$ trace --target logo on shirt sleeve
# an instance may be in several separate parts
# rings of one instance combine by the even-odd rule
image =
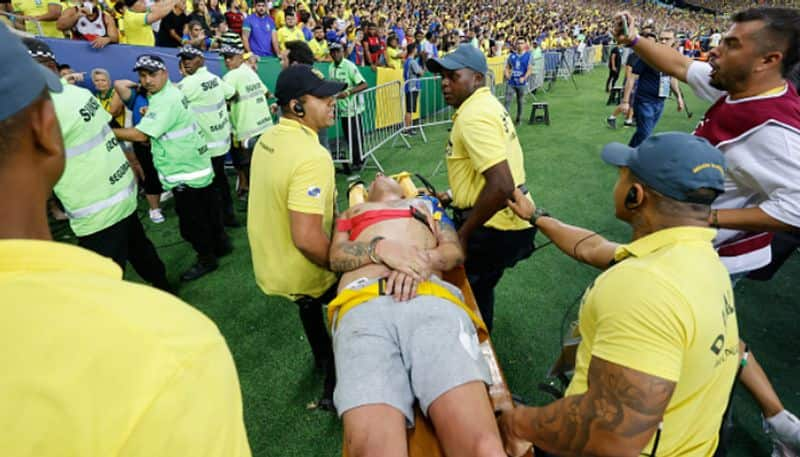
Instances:
[[[316,186],[312,186],[308,188],[307,193],[310,197],[317,198],[321,195],[321,189]]]

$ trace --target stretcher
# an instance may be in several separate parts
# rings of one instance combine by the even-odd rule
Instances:
[[[486,337],[479,345],[480,352],[490,370],[491,376],[491,383],[487,388],[491,403],[496,414],[514,408],[514,403],[490,338]],[[417,404],[415,408],[415,427],[407,432],[408,453],[409,457],[444,457],[431,421],[425,417]],[[480,317],[480,312],[466,276],[463,265],[443,273],[443,279],[459,288],[468,307]],[[427,190],[420,190],[414,182],[410,173],[405,172],[391,176],[402,186],[405,198],[413,198],[425,192],[432,192],[429,183],[425,182]],[[350,206],[365,202],[368,193],[362,181],[351,183],[348,190],[348,200]],[[343,439],[342,456],[348,457],[346,443]]]

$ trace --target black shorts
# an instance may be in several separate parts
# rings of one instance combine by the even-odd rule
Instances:
[[[406,109],[406,113],[415,113],[416,111],[418,98],[419,96],[419,91],[414,91],[410,92],[406,92],[405,103]]]

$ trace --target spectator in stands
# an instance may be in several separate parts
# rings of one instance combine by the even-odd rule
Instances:
[[[318,25],[314,28],[313,37],[308,43],[309,46],[313,53],[315,60],[319,62],[330,62],[331,60],[327,40],[325,39],[325,35],[323,27]]]
[[[228,0],[228,5],[227,10],[224,15],[226,23],[230,32],[237,34],[241,36],[243,33],[243,24],[245,20],[245,15],[241,9],[241,0]]]
[[[69,64],[63,63],[57,65],[57,69],[58,73],[61,78],[65,78],[69,84],[74,84],[75,82],[74,80],[70,80],[70,76],[75,74],[72,68]]]
[[[185,13],[186,0],[179,0],[174,3],[171,11],[161,21],[159,30],[156,37],[156,46],[177,48],[181,46],[185,28],[189,21],[189,17]]]
[[[145,0],[124,0],[124,9],[122,13],[121,28],[123,31],[123,43],[133,45],[150,47],[155,46],[156,42],[151,24],[157,23],[169,14],[177,2],[183,0],[165,0],[157,3],[150,7],[146,6]]]
[[[412,43],[406,46],[407,52],[407,56],[403,66],[403,79],[405,82],[404,88],[405,94],[405,109],[404,124],[405,128],[402,133],[408,135],[415,135],[416,131],[412,128],[413,122],[413,116],[417,111],[417,105],[421,88],[421,83],[417,80],[424,75],[424,70],[419,63],[418,56],[418,48],[416,44]]]
[[[226,21],[225,16],[221,7],[219,0],[208,0],[207,8],[208,14],[208,24],[212,31],[217,30],[222,23],[223,25]]]
[[[526,182],[523,153],[514,126],[507,112],[486,86],[487,61],[480,50],[465,42],[452,53],[437,59],[430,59],[427,64],[428,70],[442,75],[441,88],[445,103],[456,109],[447,147],[446,162],[452,198],[446,192],[438,196],[441,202],[452,205],[461,243],[467,254],[465,265],[466,273],[487,328],[492,329],[494,305],[494,290],[505,270],[533,254],[535,230],[528,222],[517,218],[505,204],[515,187]]]
[[[277,30],[277,33],[279,52],[285,50],[285,43],[289,41],[305,41],[305,37],[301,28],[297,26],[297,20],[295,12],[291,9],[286,9],[285,25]]]
[[[115,92],[112,84],[112,80],[108,71],[102,68],[96,68],[91,71],[91,79],[95,89],[94,95],[100,102],[103,107],[112,117],[109,123],[110,128],[125,127],[125,112],[124,105],[119,95]]]
[[[16,18],[14,22],[15,27],[31,34],[54,38],[63,38],[64,34],[58,28],[56,23],[62,12],[62,6],[60,2],[55,0],[46,0],[42,1],[30,0],[12,0],[11,4]]]
[[[156,169],[163,186],[173,191],[181,236],[190,243],[197,254],[197,262],[180,276],[182,281],[193,281],[219,268],[217,259],[232,252],[232,246],[222,224],[218,197],[212,184],[214,173],[207,151],[208,147],[200,132],[196,131],[196,121],[189,108],[184,101],[184,96],[169,80],[166,66],[161,58],[154,55],[146,54],[139,56],[134,67],[148,93],[148,109],[141,121],[135,127],[114,129],[114,133],[119,140],[138,142],[150,141]]]
[[[213,33],[210,24],[211,21],[206,0],[192,0],[192,11],[187,15],[188,19],[188,23],[194,21],[200,24],[205,35],[205,36],[210,37]]]
[[[206,51],[211,48],[212,42],[212,38],[208,37],[200,22],[192,20],[188,22],[186,29],[187,33],[183,35],[181,42],[185,45],[189,45],[204,51]]]
[[[800,39],[800,9],[759,7],[742,11],[732,16],[733,24],[718,47],[711,51],[708,63],[694,61],[675,52],[669,47],[639,39],[633,17],[626,13],[630,33],[624,34],[620,25],[615,23],[614,33],[620,43],[629,44],[641,58],[655,68],[688,83],[697,95],[713,104],[694,133],[709,140],[724,152],[727,160],[726,192],[715,201],[708,222],[712,226],[720,229],[715,240],[715,245],[735,284],[747,273],[770,263],[770,232],[797,231],[800,226],[800,160],[796,157],[800,146],[800,97],[787,79],[800,60],[798,43]],[[765,428],[773,440],[773,455],[793,455],[800,452],[800,421],[784,407],[763,370],[742,341],[739,349],[747,356],[739,378],[758,402],[765,420]]]
[[[279,45],[275,23],[271,17],[267,14],[266,0],[255,0],[254,5],[254,13],[247,16],[242,26],[242,37],[245,50],[259,56],[268,56],[275,57],[279,55]]]
[[[201,452],[210,457],[250,457],[243,417],[241,394],[233,358],[218,328],[202,313],[170,295],[142,285],[122,281],[122,270],[108,259],[68,243],[53,242],[46,215],[45,203],[64,171],[66,154],[54,106],[48,93],[62,91],[57,77],[34,64],[16,38],[0,25],[0,62],[14,62],[15,71],[0,78],[0,93],[5,94],[0,113],[0,211],[4,215],[0,230],[0,288],[3,292],[0,346],[13,349],[0,351],[0,364],[7,375],[0,377],[0,422],[13,425],[2,432],[3,455],[49,457],[62,456],[67,452],[115,454],[124,446],[124,453],[130,457],[195,455]]]
[[[314,37],[313,31],[316,26],[316,22],[308,11],[301,11],[297,14],[300,16],[300,20],[299,25],[303,33],[305,41],[310,42]],[[323,33],[323,39],[324,37],[324,31]]]
[[[333,63],[328,68],[328,79],[346,84],[345,89],[337,94],[337,106],[345,142],[349,143],[352,156],[352,168],[359,171],[363,166],[363,159],[360,139],[364,136],[363,114],[365,107],[361,97],[352,97],[368,88],[367,83],[354,63],[345,59],[342,46],[338,44],[331,44],[330,50]],[[345,172],[349,172],[351,168],[345,164]]]
[[[515,50],[508,58],[504,70],[504,76],[507,82],[504,106],[507,112],[510,111],[512,96],[516,95],[517,111],[515,123],[519,125],[521,120],[524,99],[528,86],[528,79],[532,72],[533,64],[531,52],[527,50],[527,44],[524,38],[518,38],[516,43]]]
[[[90,41],[95,48],[102,48],[109,44],[119,42],[119,32],[113,17],[94,2],[84,2],[83,4],[74,6],[66,9],[59,18],[56,23],[57,28],[63,32],[71,34],[72,39]]]
[[[670,132],[651,136],[637,150],[614,142],[603,148],[602,159],[620,169],[613,195],[616,217],[632,226],[633,241],[625,246],[610,241],[589,230],[564,224],[530,203],[518,191],[509,205],[517,211],[521,205],[529,209],[521,214],[549,237],[561,250],[576,259],[606,271],[587,288],[580,305],[578,330],[581,338],[574,361],[576,370],[563,398],[543,407],[518,407],[501,416],[500,423],[508,454],[517,457],[533,443],[548,455],[672,456],[703,457],[716,455],[721,427],[739,365],[737,317],[732,287],[726,270],[711,245],[715,232],[706,225],[711,203],[725,190],[724,155],[705,140],[685,133]]]
[[[346,53],[349,60],[359,66],[364,65],[365,57],[363,43],[363,31],[359,28],[354,33],[354,39],[347,41]]]
[[[366,33],[362,43],[365,53],[365,64],[371,66],[374,70],[381,62],[385,50],[378,33],[378,29],[375,23],[370,22],[366,24]]]
[[[335,294],[336,276],[328,270],[328,254],[335,211],[336,189],[331,155],[313,139],[319,130],[328,128],[334,124],[334,95],[345,89],[343,84],[325,80],[308,65],[290,65],[279,74],[276,86],[276,94],[282,113],[279,124],[266,132],[260,139],[253,153],[253,169],[252,192],[248,205],[248,233],[256,282],[265,294],[284,296],[296,303],[307,339],[312,351],[316,367],[326,373],[323,394],[317,406],[326,410],[333,410],[333,389],[335,385],[335,369],[331,344],[323,317],[323,307]]]
[[[398,70],[402,70],[405,53],[399,46],[399,38],[395,35],[390,35],[387,40],[387,46],[385,54],[386,67]]]

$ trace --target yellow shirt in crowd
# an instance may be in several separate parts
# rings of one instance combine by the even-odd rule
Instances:
[[[503,161],[507,161],[516,186],[526,181],[523,153],[512,120],[504,108],[487,87],[482,87],[474,92],[458,109],[453,116],[453,124],[446,152],[446,160],[449,184],[453,194],[453,206],[464,209],[473,207],[485,183],[483,172]],[[531,227],[528,222],[517,217],[510,208],[504,208],[493,216],[485,225],[500,230],[521,230]]]
[[[51,0],[12,0],[12,10],[27,16],[40,16],[48,13],[49,5],[56,5],[61,6],[63,12],[63,6],[59,1]],[[57,38],[64,38],[63,32],[59,31],[56,26],[56,21],[42,21],[41,24],[42,35],[46,37]],[[37,22],[32,20],[25,21],[26,28],[26,32],[30,33],[34,35],[39,35],[39,30],[37,26]]]
[[[287,28],[289,27],[284,26],[277,30],[277,36],[279,44],[279,49],[282,51],[286,49],[285,43],[289,41],[305,41],[305,36],[300,26],[296,26],[292,29]]]
[[[323,40],[319,41],[315,39],[309,40],[308,44],[314,56],[318,60],[323,59],[329,55],[329,49],[327,40],[323,38]]]
[[[566,392],[566,396],[584,393],[587,389],[587,375],[591,359],[595,357],[677,383],[664,415],[657,455],[662,456],[711,457],[717,445],[719,429],[739,364],[739,340],[733,293],[728,273],[711,244],[716,230],[697,227],[677,227],[658,231],[617,249],[615,259],[618,263],[599,276],[585,294],[579,313],[579,329],[582,339],[577,353],[575,375]],[[642,452],[649,456],[653,446],[652,439]]]
[[[131,45],[148,46],[155,46],[155,39],[151,25],[147,23],[147,18],[148,12],[136,12],[126,8],[123,14],[120,28],[123,32],[123,43]]]
[[[241,394],[233,359],[221,334],[210,319],[173,296],[146,286],[122,281],[122,271],[113,261],[84,249],[65,243],[28,240],[1,240],[0,245],[0,315],[0,365],[4,373],[0,376],[0,447],[4,456],[25,457],[99,456],[132,457],[191,456],[247,457],[251,456],[243,420]]]
[[[398,69],[402,70],[403,66],[402,49],[397,48],[386,47],[385,57],[387,66],[394,69]]]
[[[330,236],[334,217],[335,188],[334,167],[330,153],[319,144],[317,133],[295,121],[281,118],[278,124],[268,129],[260,138],[253,152],[248,207],[248,233],[256,282],[264,293],[284,296],[293,299],[301,295],[318,297],[336,283],[336,276],[331,272],[307,259],[294,245],[289,218],[289,211],[321,215],[324,229]]]

